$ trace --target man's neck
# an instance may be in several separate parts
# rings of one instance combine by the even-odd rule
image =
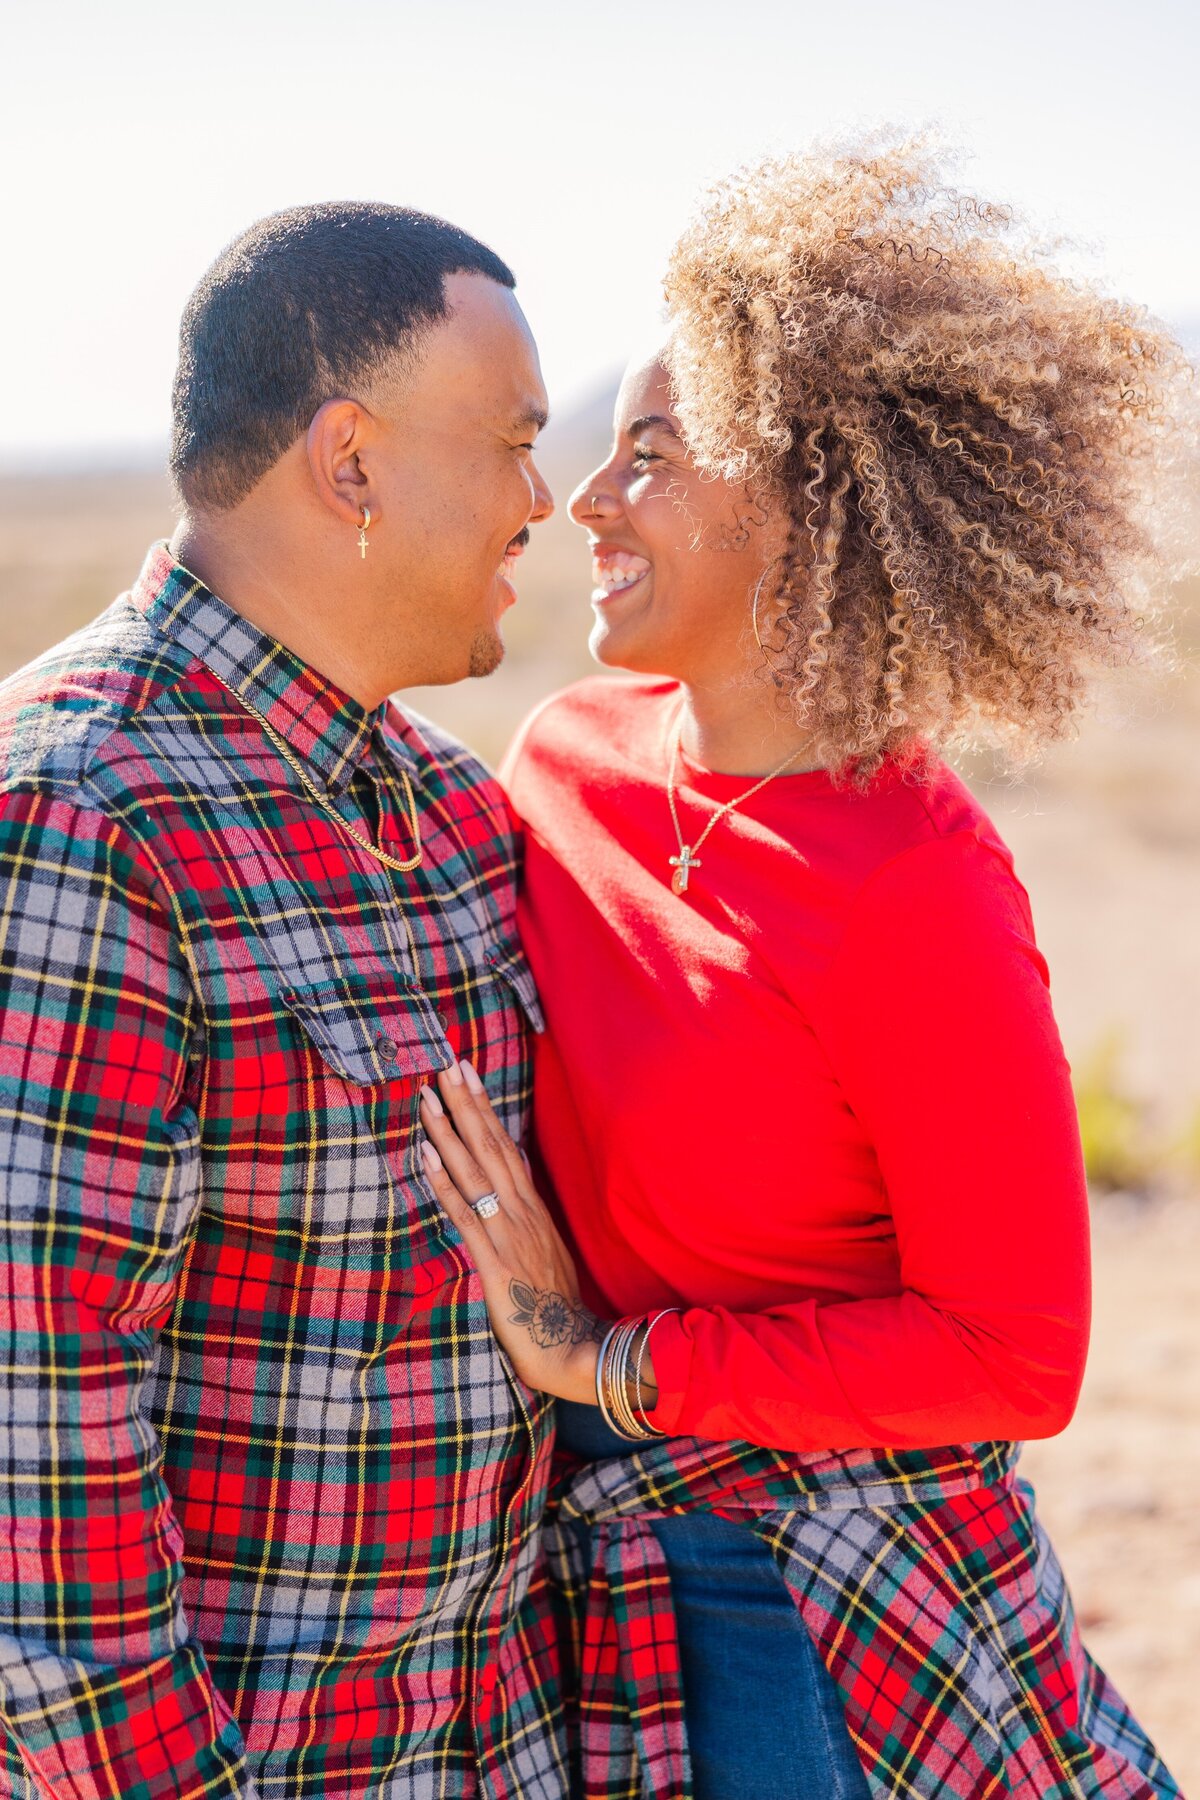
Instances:
[[[227,606],[285,647],[309,667],[370,711],[387,696],[365,677],[360,661],[354,655],[354,634],[348,620],[336,635],[329,629],[325,614],[328,592],[315,591],[313,567],[261,528],[248,530],[233,518],[215,528],[208,520],[188,515],[181,522],[169,545],[177,560]]]

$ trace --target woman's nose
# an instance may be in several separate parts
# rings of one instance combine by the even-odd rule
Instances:
[[[615,499],[606,493],[597,470],[587,477],[572,494],[568,503],[568,516],[578,525],[585,528],[606,517],[613,518],[617,510]]]

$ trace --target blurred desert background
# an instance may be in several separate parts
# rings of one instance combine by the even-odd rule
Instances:
[[[1067,1569],[1089,1645],[1150,1729],[1185,1790],[1200,1794],[1200,1431],[1200,680],[1200,593],[1194,585],[1164,596],[1176,632],[1177,668],[1109,685],[1074,740],[1017,780],[977,757],[963,766],[1014,848],[1052,973],[1058,1015],[1075,1074],[1094,1194],[1096,1307],[1091,1368],[1078,1415],[1063,1438],[1029,1447],[1024,1464]],[[84,622],[131,580],[148,542],[171,531],[173,512],[167,481],[154,469],[111,469],[56,479],[0,477],[0,665],[5,673]],[[519,571],[520,604],[507,618],[508,659],[490,680],[402,696],[455,731],[494,764],[523,713],[542,696],[593,668],[587,653],[589,566],[582,534],[565,519],[566,497],[605,451],[613,391],[607,385],[547,430],[541,462],[560,503],[556,517],[538,529]]]

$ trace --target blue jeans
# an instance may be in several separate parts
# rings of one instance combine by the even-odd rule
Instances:
[[[865,1778],[847,1731],[840,1696],[808,1634],[769,1549],[746,1525],[698,1512],[650,1521],[669,1567],[680,1642],[684,1703],[697,1800],[870,1800]],[[607,1430],[596,1408],[559,1400],[557,1407],[559,1441],[588,1460],[629,1453],[629,1446]],[[577,1528],[586,1540],[588,1527]]]

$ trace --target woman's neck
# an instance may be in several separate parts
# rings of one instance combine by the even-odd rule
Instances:
[[[683,706],[679,724],[681,750],[688,759],[709,770],[732,775],[763,776],[792,754],[798,755],[793,771],[820,766],[812,753],[810,734],[797,723],[774,690],[752,680],[717,686],[682,684]]]

